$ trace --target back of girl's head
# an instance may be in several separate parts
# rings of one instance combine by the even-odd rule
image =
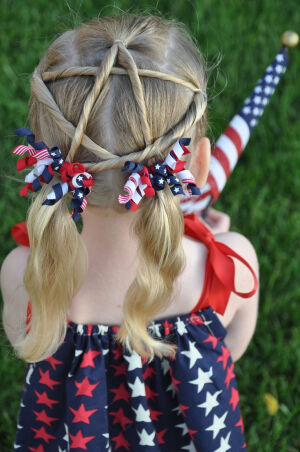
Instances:
[[[183,24],[155,16],[121,15],[98,18],[62,34],[49,48],[35,70],[31,80],[31,93],[29,105],[30,126],[37,140],[43,140],[49,147],[58,146],[66,161],[82,163],[93,176],[94,186],[87,197],[88,205],[108,207],[128,215],[128,211],[117,201],[128,175],[120,172],[126,160],[135,160],[147,165],[164,158],[179,138],[192,137],[191,146],[205,132],[206,82],[205,66],[201,55]],[[42,188],[34,197],[28,213],[27,224],[31,250],[24,278],[24,283],[32,303],[32,314],[29,333],[16,347],[20,356],[28,361],[37,361],[45,358],[56,351],[66,332],[68,306],[84,281],[88,265],[87,251],[68,210],[69,193],[51,207],[41,205],[54,184],[61,180],[55,176],[50,184],[43,184]],[[183,269],[185,261],[181,242],[184,230],[183,217],[178,200],[167,186],[152,197],[143,199],[134,215],[134,232],[139,238],[137,274],[126,295],[123,310],[124,320],[115,338],[132,350],[149,357],[174,354],[176,346],[150,336],[146,328],[150,320],[169,305],[174,282]]]

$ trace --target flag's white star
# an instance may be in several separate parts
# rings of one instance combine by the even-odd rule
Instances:
[[[155,436],[155,432],[149,433],[149,435],[145,429],[142,429],[142,430],[140,433],[137,429],[138,436],[139,434],[140,440],[139,445],[148,446],[146,445],[152,446],[156,445],[155,444],[153,440]]]
[[[178,187],[175,187],[174,190],[176,193],[180,190],[179,189]]]
[[[167,183],[170,184],[170,178],[167,178]]]
[[[81,198],[83,197],[83,194],[82,193],[78,193],[78,197]]]
[[[253,98],[255,104],[259,104],[261,101],[261,97],[259,96],[255,96],[254,99]]]
[[[273,82],[273,83],[278,84],[278,83],[280,79],[280,77],[276,76],[275,75]]]
[[[257,123],[257,120],[255,119],[251,119],[250,124],[253,128]]]
[[[128,381],[128,384],[132,391],[131,396],[131,397],[146,396],[145,387],[144,381],[143,383],[140,379],[141,378],[136,377],[134,383],[129,383]]]
[[[266,68],[266,72],[270,73],[268,72],[272,72],[273,69],[271,65]]]
[[[83,178],[83,176],[79,175],[78,178],[78,179],[80,182]]]
[[[262,101],[262,103],[264,106],[268,103],[268,99],[266,98],[265,97]]]
[[[258,116],[260,111],[260,109],[256,107],[253,109],[253,114],[256,116]]]
[[[197,390],[198,394],[203,388],[206,383],[212,383],[212,381],[210,377],[213,375],[213,371],[211,366],[209,370],[209,371],[206,372],[199,368],[198,369],[198,378],[189,382],[189,383],[194,384],[198,386]]]
[[[142,368],[142,363],[140,355],[137,352],[133,351],[134,352],[130,355],[123,355],[126,360],[128,361],[129,365],[128,369],[129,371],[134,370],[137,368]]]
[[[155,166],[155,169],[159,169],[160,167],[159,163],[158,165],[157,163]]]
[[[197,360],[202,358],[202,356],[198,349],[195,346],[195,342],[193,342],[189,341],[189,351],[182,351],[181,354],[186,355],[190,360],[190,364],[189,368],[191,369],[194,365]]]
[[[206,400],[204,403],[196,405],[199,407],[205,408],[205,416],[206,416],[210,413],[213,408],[219,405],[218,401],[217,403],[217,398],[220,393],[222,393],[222,390],[218,390],[220,391],[217,391],[213,394],[207,391],[206,396]]]
[[[265,94],[267,94],[267,95],[271,93],[272,90],[270,86],[266,86],[264,89]]]
[[[165,180],[161,178],[160,180],[159,178],[159,182],[161,185],[164,181]]]
[[[256,88],[255,86],[254,92],[256,93],[260,93],[262,91],[262,87],[261,86],[257,86]]]
[[[213,433],[213,439],[215,439],[218,434],[219,434],[220,430],[226,427],[224,420],[226,419],[228,412],[228,411],[224,413],[222,417],[219,417],[215,414],[213,418],[213,424],[204,430],[208,431],[212,431]]]
[[[280,62],[284,61],[284,58],[282,54],[278,54],[276,57],[276,59],[279,63]]]
[[[245,104],[249,104],[250,102],[250,98],[247,98],[244,102]]]
[[[265,81],[268,83],[271,83],[273,78],[272,75],[268,75],[265,77]]]
[[[281,73],[283,68],[282,67],[281,65],[276,65],[275,69],[277,73],[281,74],[279,73]]]
[[[216,452],[227,452],[230,448],[231,450],[231,446],[228,444],[231,433],[232,432],[228,432],[228,436],[227,434],[226,438],[221,437],[220,446],[219,448],[214,451]]]
[[[250,107],[246,106],[248,107],[244,107],[242,111],[243,111],[244,114],[249,114],[251,111]]]
[[[61,165],[63,163],[63,159],[60,159],[59,162]]]

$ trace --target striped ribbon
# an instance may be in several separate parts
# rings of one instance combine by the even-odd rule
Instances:
[[[194,178],[189,170],[184,169],[186,161],[179,160],[182,156],[191,152],[186,147],[190,142],[190,138],[181,138],[175,144],[172,149],[168,154],[164,161],[159,161],[153,164],[148,167],[138,162],[130,161],[125,162],[122,172],[130,172],[132,173],[127,180],[124,186],[124,190],[127,195],[119,194],[118,200],[120,204],[125,204],[126,209],[135,211],[138,207],[138,205],[144,196],[149,197],[154,196],[156,191],[164,189],[166,182],[169,186],[174,196],[180,194],[186,195],[180,182],[187,185],[187,191],[190,196],[195,195],[200,195],[200,190],[197,186]]]

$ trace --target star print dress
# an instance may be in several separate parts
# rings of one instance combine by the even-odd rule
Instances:
[[[40,362],[27,364],[13,451],[50,452],[85,451],[94,452],[106,451],[163,452],[189,451],[206,452],[246,451],[243,422],[239,402],[239,395],[231,355],[224,341],[226,331],[215,312],[224,313],[230,293],[234,290],[234,263],[230,256],[240,259],[250,270],[254,276],[254,290],[241,296],[250,296],[256,291],[257,281],[253,271],[247,262],[230,248],[215,240],[212,234],[194,214],[185,215],[185,234],[203,242],[208,248],[204,288],[198,303],[191,312],[150,322],[147,329],[155,338],[166,339],[178,346],[175,358],[155,358],[151,363],[136,353],[131,353],[113,340],[119,325],[91,324],[78,324],[69,320],[65,339],[54,355]],[[18,243],[29,247],[26,222],[16,224],[12,229],[12,235]],[[30,301],[28,307],[28,321],[31,313]]]

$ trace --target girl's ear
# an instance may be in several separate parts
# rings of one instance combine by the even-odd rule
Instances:
[[[210,141],[207,137],[202,137],[195,146],[195,149],[191,151],[191,159],[189,168],[191,172],[195,179],[197,186],[201,187],[205,185],[208,175],[210,167],[211,146]]]

